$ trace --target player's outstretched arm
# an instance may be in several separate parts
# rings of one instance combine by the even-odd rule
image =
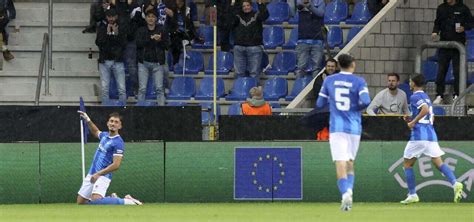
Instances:
[[[97,138],[98,138],[100,131],[97,127],[91,120],[87,113],[80,111],[78,111],[78,112],[83,119],[85,120],[88,125],[88,127],[92,134],[93,135]]]

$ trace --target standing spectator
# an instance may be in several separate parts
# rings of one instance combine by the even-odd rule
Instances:
[[[7,28],[9,21],[16,18],[16,10],[12,0],[0,0],[0,30],[2,37],[2,50],[4,59],[7,61],[14,59],[14,57],[10,51],[8,49],[8,42],[9,36]]]
[[[469,8],[462,3],[462,0],[445,0],[443,4],[439,5],[437,9],[432,35],[433,40],[436,40],[439,33],[441,41],[456,41],[464,45],[466,41],[465,30],[470,30],[472,25],[470,23],[472,16]],[[450,63],[452,61],[454,78],[454,90],[453,99],[456,99],[459,94],[459,80],[460,60],[459,51],[456,49],[446,49],[439,49],[438,62],[439,67],[438,70],[436,84],[436,92],[437,94],[433,104],[439,104],[443,103],[443,96],[445,89],[445,77]]]
[[[251,99],[241,105],[242,107],[242,114],[245,115],[272,115],[272,112],[271,107],[263,98],[262,88],[260,87],[254,87],[250,89],[250,91]]]
[[[371,14],[375,16],[389,1],[390,0],[368,0],[367,2],[369,10],[371,13]]]
[[[249,72],[250,76],[258,78],[260,74],[262,56],[263,54],[263,23],[269,16],[264,0],[258,0],[258,5],[259,9],[257,12],[253,11],[251,0],[244,0],[240,11],[234,16],[232,25],[235,36],[234,57],[234,65],[236,76],[241,77],[246,75],[246,72]]]
[[[168,37],[164,27],[156,24],[158,16],[155,10],[148,10],[146,13],[146,18],[147,26],[138,29],[136,39],[139,77],[139,82],[138,101],[144,101],[145,99],[146,89],[149,75],[151,74],[154,76],[155,88],[157,96],[158,105],[163,106],[165,105],[165,100],[163,83],[164,69],[166,49],[168,46]]]
[[[206,6],[207,18],[205,19],[209,19],[210,7],[216,5],[217,11],[217,25],[218,33],[220,41],[221,51],[229,51],[232,49],[232,45],[230,43],[230,38],[232,29],[229,25],[233,20],[236,13],[237,13],[241,10],[242,0],[206,0],[205,2]]]
[[[387,75],[388,80],[388,84],[387,88],[379,92],[375,97],[370,104],[367,109],[367,113],[370,115],[385,114],[396,114],[409,115],[410,113],[408,106],[406,93],[398,88],[400,78],[397,73],[391,73]],[[377,108],[377,114],[375,111]]]
[[[102,102],[105,102],[109,100],[109,95],[110,75],[113,73],[116,80],[119,94],[119,99],[124,102],[126,101],[125,78],[123,55],[127,42],[128,27],[126,23],[121,22],[115,9],[110,9],[105,12],[107,22],[101,24],[97,33],[96,44],[99,48],[99,67],[101,83],[101,92]]]
[[[298,65],[296,72],[297,77],[302,77],[306,74],[304,69],[307,68],[308,64],[312,64],[312,71],[311,75],[316,75],[321,69],[320,65],[324,55],[323,46],[324,39],[323,34],[323,24],[325,8],[325,4],[324,0],[299,0],[298,3],[299,18],[298,25],[298,39],[296,48]]]
[[[173,58],[173,65],[179,63],[179,57],[183,48],[183,40],[191,41],[193,40],[200,41],[200,39],[196,32],[195,28],[190,16],[190,8],[186,6],[184,0],[176,0],[176,6],[173,10],[173,15],[169,16],[170,18],[170,33],[171,43],[170,48]]]

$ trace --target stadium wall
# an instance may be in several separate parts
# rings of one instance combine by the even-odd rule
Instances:
[[[234,202],[234,179],[235,161],[234,153],[235,147],[302,147],[302,201],[311,202],[336,202],[340,199],[335,180],[335,173],[327,142],[289,142],[180,142],[126,143],[126,152],[123,164],[118,172],[114,174],[113,181],[108,191],[123,195],[129,193],[146,202]],[[76,143],[2,143],[0,149],[0,203],[67,203],[74,202],[81,183],[80,145]],[[406,194],[401,158],[406,142],[375,142],[361,142],[356,165],[356,181],[354,199],[358,202],[395,202],[404,198]],[[446,152],[444,159],[455,171],[456,176],[465,184],[465,202],[474,202],[474,194],[472,190],[472,182],[474,178],[474,150],[470,142],[444,142],[439,143]],[[429,158],[420,158],[415,168],[417,175],[418,193],[422,201],[435,201],[450,202],[452,198],[452,190],[439,172],[431,166]],[[88,143],[86,149],[86,166],[88,169],[97,143]]]

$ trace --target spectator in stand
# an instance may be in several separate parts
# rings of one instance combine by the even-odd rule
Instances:
[[[250,89],[250,91],[251,99],[241,105],[242,109],[242,114],[245,115],[272,115],[272,110],[270,105],[263,98],[262,88],[260,87],[254,87]]]
[[[155,10],[148,10],[146,13],[146,18],[147,26],[138,29],[136,39],[138,60],[139,82],[138,101],[144,101],[145,97],[148,78],[150,74],[154,76],[155,88],[157,96],[157,100],[159,106],[165,106],[165,99],[163,83],[166,52],[169,42],[167,33],[164,27],[156,24],[159,16]]]
[[[387,75],[388,81],[387,88],[379,92],[375,97],[370,104],[367,109],[367,113],[370,115],[385,114],[392,114],[409,115],[410,113],[408,106],[406,93],[398,88],[400,81],[400,76],[396,73],[391,73]]]
[[[179,63],[179,57],[183,49],[183,40],[186,40],[190,42],[193,40],[196,41],[203,41],[197,34],[193,23],[190,17],[190,8],[186,6],[184,0],[176,0],[176,7],[172,9],[173,15],[169,16],[170,20],[169,26],[170,32],[171,43],[170,44],[170,48],[173,58],[173,65]]]
[[[234,66],[237,77],[241,77],[246,76],[246,72],[248,72],[250,76],[258,79],[261,71],[261,63],[263,52],[263,23],[269,16],[264,0],[258,0],[259,11],[253,11],[251,0],[244,0],[241,8],[237,14],[235,14],[232,21],[232,25],[235,36],[234,57]]]
[[[432,33],[432,39],[437,40],[438,33],[440,36],[440,41],[456,41],[464,45],[466,41],[465,31],[472,28],[471,20],[472,16],[469,8],[462,3],[462,0],[445,0],[443,4],[439,5],[437,9],[436,16]],[[455,100],[459,94],[459,80],[460,60],[459,51],[456,49],[450,49],[440,48],[438,55],[438,70],[436,84],[436,91],[437,95],[433,103],[434,105],[443,103],[443,97],[445,89],[445,78],[450,62],[452,62],[454,79],[454,89],[453,100]]]
[[[116,80],[119,94],[119,100],[124,102],[126,101],[125,76],[123,58],[124,51],[127,43],[128,28],[127,23],[121,21],[115,9],[110,9],[105,11],[106,21],[101,23],[98,29],[96,43],[99,49],[99,68],[101,84],[101,92],[102,102],[105,102],[109,100],[109,94],[110,76],[112,72]]]
[[[8,49],[8,42],[9,36],[7,28],[9,21],[16,18],[16,10],[12,0],[0,0],[0,30],[2,39],[2,50],[4,59],[7,61],[14,59],[14,57],[10,51]]]
[[[307,74],[305,70],[308,66],[308,64],[312,64],[312,71],[311,75],[315,76],[321,69],[320,65],[324,55],[323,47],[324,41],[323,33],[325,5],[324,0],[298,0],[299,21],[298,22],[298,39],[296,49],[298,63],[296,73],[297,77],[300,78]]]
[[[210,7],[213,7],[213,5],[216,5],[217,11],[217,23],[218,33],[220,41],[221,51],[229,51],[232,49],[232,45],[230,43],[230,39],[232,28],[228,25],[234,20],[234,16],[241,10],[242,0],[227,0],[223,1],[211,0],[205,0],[206,14],[206,23],[209,23],[209,19]]]
[[[369,12],[370,10],[371,14],[375,16],[389,1],[390,0],[368,0],[367,5],[368,3]]]

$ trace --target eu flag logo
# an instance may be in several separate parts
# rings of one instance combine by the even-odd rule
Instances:
[[[302,200],[302,164],[301,147],[261,148],[255,147],[235,147],[235,154],[234,183],[234,199],[239,200]]]

